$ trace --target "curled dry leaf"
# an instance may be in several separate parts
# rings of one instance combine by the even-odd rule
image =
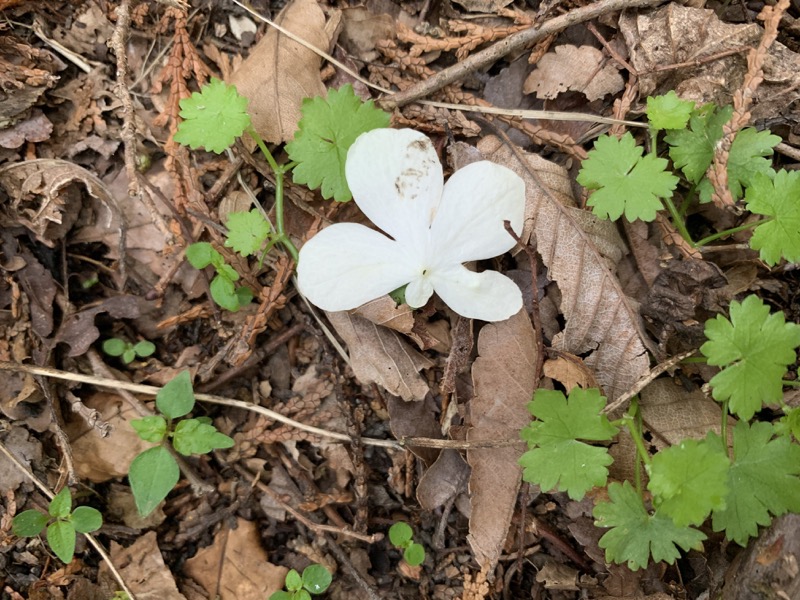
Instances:
[[[718,105],[731,104],[733,91],[740,87],[747,68],[747,52],[740,52],[726,57],[703,60],[729,50],[757,46],[764,29],[758,24],[730,24],[722,22],[713,10],[686,7],[674,1],[657,10],[648,12],[624,14],[620,17],[620,29],[629,48],[629,60],[639,73],[640,96],[644,97],[664,89],[673,89],[683,98],[702,103],[713,101]],[[800,98],[800,56],[776,41],[770,48],[764,67],[764,79],[756,92],[752,109],[752,121],[785,113],[787,107]],[[698,63],[676,70],[656,71],[658,67],[694,61]]]
[[[82,187],[94,197],[108,203],[114,202],[102,181],[82,167],[66,161],[55,159],[38,159],[17,163],[13,163],[0,168],[0,185],[8,195],[11,201],[4,204],[0,213],[0,226],[22,225],[34,233],[39,241],[52,248],[63,238],[77,220],[82,207]]]
[[[472,367],[474,394],[469,406],[470,420],[468,441],[505,440],[518,438],[520,429],[531,420],[526,405],[531,399],[537,383],[534,379],[537,352],[536,335],[526,312],[522,310],[508,320],[488,324],[480,331],[477,344],[479,355]],[[471,503],[468,541],[478,562],[484,571],[490,572],[494,569],[505,541],[516,501],[522,470],[517,462],[525,448],[521,445],[514,447],[468,449],[467,459],[472,468],[469,484]]]
[[[562,92],[571,91],[582,92],[590,102],[602,98],[608,94],[613,94],[623,89],[624,85],[623,79],[613,64],[607,60],[602,51],[591,46],[576,46],[569,44],[555,46],[554,51],[547,53],[540,59],[532,73],[526,79],[522,91],[527,94],[535,93],[539,99],[553,99]]]
[[[623,244],[613,223],[597,220],[588,212],[570,207],[573,203],[570,178],[565,169],[538,156],[505,146],[496,138],[488,136],[477,145],[486,157],[513,170],[525,180],[527,200],[526,217],[531,221],[539,252],[552,280],[557,283],[561,294],[561,309],[566,321],[564,330],[553,339],[553,348],[582,356],[609,398],[614,399],[630,388],[649,369],[649,362],[639,329],[639,313],[624,294],[612,270],[622,255]]]
[[[326,313],[331,323],[347,345],[350,354],[352,369],[362,384],[378,383],[390,393],[402,397],[405,401],[422,400],[429,391],[428,384],[419,373],[421,369],[430,367],[433,363],[403,340],[395,331],[379,326],[360,316],[343,312]]]
[[[470,471],[469,465],[464,460],[460,452],[450,449],[445,449],[439,455],[435,462],[425,472],[420,479],[416,489],[417,498],[423,510],[432,511],[445,504],[458,494],[464,490]]]
[[[300,111],[303,99],[324,96],[326,91],[320,75],[321,58],[312,51],[270,27],[262,39],[255,45],[250,54],[234,72],[229,82],[235,85],[239,93],[249,99],[248,109],[254,128],[267,143],[281,143],[292,139],[301,115]],[[282,27],[301,37],[320,50],[327,51],[330,44],[330,34],[326,31],[325,16],[316,0],[292,0],[274,20]]]
[[[594,387],[595,388],[599,387],[591,370],[586,367],[580,357],[567,353],[560,353],[556,357],[546,360],[543,365],[543,374],[548,377],[562,384],[568,393],[576,386],[585,389]]]

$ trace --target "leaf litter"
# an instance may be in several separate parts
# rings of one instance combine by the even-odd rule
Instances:
[[[38,39],[17,30],[0,40],[0,79],[13,93],[0,111],[0,216],[3,232],[0,250],[0,360],[163,385],[180,368],[193,369],[225,396],[249,399],[305,423],[350,435],[357,442],[344,447],[239,409],[204,406],[217,428],[237,439],[237,451],[189,461],[196,476],[217,489],[200,498],[191,481],[175,490],[152,523],[125,517],[126,464],[140,447],[125,416],[139,414],[129,398],[84,384],[50,385],[28,373],[0,370],[0,442],[51,486],[60,476],[53,458],[70,446],[61,476],[75,472],[113,528],[100,536],[136,598],[265,597],[282,586],[285,569],[339,561],[330,597],[529,597],[531,585],[549,597],[631,597],[665,584],[691,598],[723,579],[728,559],[706,541],[721,567],[702,583],[682,587],[675,569],[637,574],[605,563],[590,523],[565,496],[520,488],[518,430],[530,420],[525,406],[537,387],[599,386],[610,399],[623,396],[650,368],[649,348],[659,360],[682,347],[697,347],[698,326],[742,292],[755,290],[794,322],[795,271],[767,268],[748,251],[732,249],[688,261],[656,226],[602,222],[584,210],[569,160],[585,155],[597,133],[590,125],[505,120],[512,143],[494,135],[495,126],[443,110],[406,106],[392,114],[394,127],[416,127],[447,148],[451,132],[527,181],[527,213],[522,239],[538,252],[533,274],[523,252],[483,266],[515,274],[530,312],[538,299],[543,331],[535,331],[525,311],[501,323],[474,326],[477,349],[455,317],[436,301],[415,312],[384,297],[351,312],[324,316],[344,355],[328,342],[272,257],[261,264],[236,263],[258,300],[235,315],[221,314],[206,300],[204,275],[183,264],[182,251],[191,240],[208,239],[224,252],[225,199],[254,195],[268,206],[273,182],[260,164],[237,150],[244,164],[184,151],[167,142],[180,99],[192,93],[214,65],[248,97],[257,131],[272,145],[293,139],[303,97],[324,95],[333,80],[350,83],[366,99],[368,89],[299,44],[234,7],[191,15],[177,1],[137,5],[129,13],[134,34],[122,50],[112,40],[124,3],[90,1],[80,8],[56,1],[37,17]],[[493,59],[497,69],[455,82],[435,99],[467,101],[495,98],[509,108],[556,108],[624,117],[642,109],[646,96],[672,89],[682,98],[727,104],[746,74],[746,48],[756,46],[764,29],[752,19],[671,2],[653,11],[628,10],[605,17],[601,33],[578,24],[518,55]],[[326,52],[340,44],[367,64],[359,73],[380,85],[406,90],[460,58],[479,53],[530,24],[554,18],[547,8],[509,11],[506,2],[463,2],[444,18],[377,0],[355,8],[292,0],[275,20]],[[686,365],[675,382],[664,376],[643,389],[639,406],[653,449],[718,430],[720,407],[696,387],[714,375],[709,367]],[[104,567],[84,559],[69,571],[31,572],[30,564],[46,564],[42,550],[8,538],[5,516],[0,522],[0,560],[10,598],[43,584],[56,597],[89,597],[86,590],[115,585]],[[770,47],[751,120],[796,146],[797,55],[788,35]],[[327,223],[353,220],[353,207],[332,208],[320,196],[288,183],[290,229],[298,244]],[[388,542],[370,538],[398,520],[408,521],[432,558],[419,569],[404,568]],[[0,455],[6,515],[48,502]],[[108,337],[155,342],[156,354],[126,366],[104,355],[105,369],[89,358]],[[611,476],[631,477],[637,467],[624,438],[612,450]],[[127,56],[130,110],[115,93],[116,52]],[[409,449],[378,449],[358,443],[358,438],[416,439]],[[731,215],[708,206],[692,216],[702,227],[732,220]],[[29,7],[11,2],[0,5],[18,22],[35,27]],[[593,562],[596,579],[561,552],[571,544]],[[195,48],[194,28],[207,16],[204,47]],[[541,382],[532,380],[541,348],[548,352]],[[762,454],[778,463],[783,459],[774,440]],[[524,565],[511,559],[542,543]],[[715,513],[717,524],[731,521],[730,511]],[[525,525],[533,514],[542,524],[539,532]],[[149,49],[151,39],[167,57],[164,62]],[[755,426],[742,439],[765,438]],[[104,439],[94,419],[110,427]],[[135,146],[122,134],[136,129]],[[755,498],[768,509],[774,498]]]

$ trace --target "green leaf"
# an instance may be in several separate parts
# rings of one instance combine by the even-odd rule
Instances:
[[[285,591],[277,591],[270,595],[269,600],[293,600],[291,594]]]
[[[194,406],[195,401],[190,374],[188,370],[184,370],[167,383],[158,393],[156,397],[156,405],[158,409],[162,414],[171,419],[175,419],[184,416],[190,412]]]
[[[141,516],[148,516],[177,484],[180,474],[178,465],[167,449],[162,446],[157,446],[141,453],[132,461],[128,475],[137,508]]]
[[[133,349],[139,357],[146,357],[151,356],[155,351],[156,347],[151,341],[143,340],[134,345]]]
[[[104,352],[108,355],[113,357],[117,357],[122,355],[128,347],[130,345],[125,341],[118,338],[111,338],[104,341],[102,347]]]
[[[311,597],[308,591],[304,589],[302,589],[295,592],[294,592],[293,596],[293,600],[311,600]]]
[[[130,346],[123,352],[122,356],[122,360],[126,365],[132,362],[136,358],[136,354],[132,346]]]
[[[606,448],[593,446],[578,440],[603,441],[612,439],[618,431],[601,412],[606,403],[606,398],[596,389],[582,390],[574,387],[567,399],[558,391],[540,389],[536,391],[533,401],[528,404],[528,411],[538,419],[521,430],[520,437],[528,443],[529,449],[519,460],[519,464],[524,467],[523,480],[541,485],[543,491],[558,489],[567,492],[572,499],[580,500],[591,487],[605,485],[608,473],[606,467],[613,462]]]
[[[72,522],[58,520],[48,526],[46,535],[49,546],[60,560],[65,563],[69,563],[73,560],[76,538],[76,532]]]
[[[235,291],[238,303],[240,307],[245,306],[251,302],[253,298],[253,292],[249,287],[245,286],[238,286]]]
[[[12,521],[12,529],[15,535],[22,537],[33,537],[39,535],[46,525],[49,519],[48,516],[37,510],[26,510],[14,517]]]
[[[604,548],[607,562],[626,563],[631,570],[635,570],[646,567],[651,556],[654,561],[665,561],[672,564],[679,555],[678,547],[687,550],[692,548],[700,549],[706,536],[701,532],[693,528],[676,526],[671,518],[661,515],[657,512],[653,515],[648,514],[634,488],[627,481],[623,484],[613,483],[609,485],[608,492],[611,502],[597,504],[593,512],[596,526],[610,528],[599,541],[600,547]]]
[[[179,126],[173,140],[194,149],[201,147],[218,154],[232,146],[237,137],[241,136],[250,125],[250,117],[247,113],[248,99],[238,94],[235,86],[227,84],[213,77],[201,90],[180,101],[181,110],[180,115],[184,120]]]
[[[743,188],[750,185],[757,173],[773,178],[775,173],[770,161],[766,157],[772,156],[774,147],[782,140],[779,136],[773,135],[768,131],[758,131],[752,128],[745,128],[738,132],[731,147],[728,163],[728,172],[729,188],[736,201],[743,196]]]
[[[235,444],[233,439],[221,433],[212,425],[207,424],[195,419],[186,419],[178,423],[173,434],[173,445],[176,450],[183,455],[200,454],[205,454],[219,448],[230,448]]]
[[[364,102],[354,94],[352,87],[348,84],[338,90],[330,89],[326,98],[319,97],[303,100],[302,116],[293,140],[286,145],[286,150],[291,160],[298,163],[292,171],[294,183],[307,185],[311,189],[321,188],[322,198],[345,202],[352,198],[345,176],[345,163],[348,151],[358,136],[368,131],[389,126],[390,115],[374,107],[372,101]]]
[[[392,525],[389,530],[389,539],[392,544],[397,547],[406,547],[407,544],[413,540],[413,530],[406,522],[397,522]]]
[[[140,438],[148,442],[159,443],[164,439],[167,431],[167,421],[160,415],[152,415],[138,419],[131,419],[130,424]]]
[[[725,531],[726,537],[744,546],[749,538],[758,534],[758,526],[770,525],[771,515],[779,516],[787,512],[800,512],[800,447],[791,443],[789,438],[782,436],[773,439],[775,432],[771,424],[759,422],[750,425],[740,420],[733,430],[733,444],[734,460],[729,472],[728,483],[730,489],[724,509],[716,510],[712,513],[712,524],[714,531]]]
[[[99,529],[102,525],[103,520],[102,515],[99,511],[91,507],[85,506],[78,506],[73,512],[70,519],[75,530],[80,533],[90,533]]]
[[[210,288],[211,295],[215,302],[221,307],[231,312],[237,312],[240,307],[239,298],[236,292],[235,284],[231,280],[224,276],[218,275],[211,281]]]
[[[593,213],[599,217],[614,220],[618,219],[623,213],[628,221],[636,220],[653,221],[662,204],[659,198],[671,197],[679,179],[667,170],[668,161],[650,154],[643,157],[643,148],[637,145],[632,135],[628,132],[620,139],[610,136],[602,136],[595,141],[594,148],[583,163],[577,181],[586,188],[595,190],[587,202],[593,209]]]
[[[794,436],[795,440],[800,441],[800,407],[795,407],[787,412],[779,421],[775,423],[775,432],[780,435],[789,436]]]
[[[741,303],[735,301],[730,304],[730,321],[721,314],[705,323],[705,334],[708,339],[699,350],[707,357],[709,365],[725,367],[710,380],[713,397],[720,401],[729,400],[729,410],[743,420],[749,420],[762,407],[762,403],[780,402],[782,398],[782,380],[788,365],[794,363],[796,357],[795,348],[800,345],[800,325],[785,322],[783,312],[770,314],[769,308],[756,295],[750,295]]]
[[[681,129],[668,132],[664,139],[671,147],[669,152],[675,166],[681,169],[688,180],[692,183],[699,183],[704,176],[713,159],[716,144],[722,137],[724,124],[732,117],[733,109],[730,105],[718,110],[713,104],[707,104],[694,111],[689,122],[689,129]]]
[[[72,499],[70,491],[68,487],[64,487],[59,493],[54,496],[49,505],[49,515],[55,518],[66,518],[70,515],[72,508]]]
[[[225,245],[245,257],[255,254],[264,244],[270,232],[270,225],[264,218],[260,211],[254,208],[248,212],[235,212],[228,215],[226,223],[228,234]]]
[[[332,581],[332,574],[323,566],[319,564],[312,564],[305,568],[302,575],[302,583],[304,588],[312,595],[318,595],[324,593],[328,588]]]
[[[713,510],[724,508],[728,490],[727,481],[730,462],[720,445],[692,439],[685,439],[679,444],[658,452],[654,457],[649,468],[649,478],[648,489],[654,494],[654,502],[660,514],[671,517],[678,527],[702,524]]]
[[[290,591],[296,591],[302,589],[302,578],[299,572],[294,569],[290,569],[286,575],[285,580],[285,587]]]
[[[695,106],[694,101],[686,101],[679,98],[675,91],[669,91],[667,94],[654,97],[648,97],[647,102],[646,113],[651,126],[655,129],[660,130],[682,129],[686,127]]]
[[[782,169],[775,176],[773,180],[761,173],[754,175],[746,192],[745,199],[749,212],[773,218],[772,220],[756,227],[750,241],[751,248],[759,250],[761,259],[773,266],[784,257],[788,262],[800,263],[800,171],[786,171]]]
[[[417,543],[411,543],[404,551],[403,556],[405,561],[412,567],[421,565],[425,559],[425,551],[423,546]]]
[[[198,269],[202,269],[213,263],[216,258],[222,259],[221,255],[213,247],[210,243],[204,242],[197,242],[189,245],[186,249],[186,258],[192,266]]]

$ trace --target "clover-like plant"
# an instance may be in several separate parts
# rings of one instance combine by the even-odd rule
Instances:
[[[171,442],[173,449],[183,455],[206,454],[215,449],[231,448],[234,443],[233,439],[219,432],[207,417],[189,418],[174,422],[190,413],[195,405],[195,399],[188,370],[182,371],[162,388],[156,396],[156,406],[160,414],[132,420],[131,424],[139,437],[146,441],[159,444],[135,456],[131,464],[128,475],[137,508],[142,516],[150,514],[175,486],[179,479],[180,469],[166,444]]]
[[[332,581],[332,575],[326,568],[318,564],[312,564],[304,569],[301,576],[295,569],[290,569],[285,578],[285,591],[279,591],[271,594],[269,600],[311,600],[311,595],[318,595],[324,593],[328,588]]]
[[[150,356],[154,353],[156,348],[154,344],[147,340],[142,340],[134,344],[122,338],[109,338],[103,342],[102,348],[105,353],[113,357],[119,357],[126,365],[131,363],[137,356],[143,358]]]
[[[15,516],[12,521],[12,529],[15,534],[22,537],[33,537],[39,535],[46,527],[46,538],[49,546],[59,559],[65,563],[70,563],[74,555],[76,540],[76,533],[90,533],[102,527],[102,514],[96,509],[86,506],[80,506],[72,510],[72,497],[69,489],[65,486],[59,493],[54,496],[49,505],[47,515],[37,510],[27,510]]]
[[[413,530],[411,526],[404,522],[396,522],[389,528],[389,539],[393,546],[402,550],[404,559],[407,564],[414,567],[421,565],[425,559],[425,552],[424,548],[421,544],[414,542],[413,535]]]
[[[423,307],[435,291],[448,306],[462,316],[490,321],[505,320],[522,308],[522,293],[513,281],[496,271],[489,270],[477,273],[466,268],[462,263],[493,257],[510,250],[516,242],[504,226],[507,220],[515,234],[521,234],[525,204],[525,183],[510,169],[488,161],[475,162],[459,170],[444,184],[442,167],[432,143],[425,135],[413,130],[375,129],[360,136],[350,148],[345,165],[346,178],[355,201],[363,213],[391,238],[361,224],[339,223],[325,228],[302,247],[298,269],[298,288],[311,302],[328,311],[349,310],[405,285],[405,302],[413,308]]]
[[[237,286],[236,283],[240,277],[239,273],[232,267],[226,263],[224,257],[208,242],[198,242],[189,245],[186,250],[186,258],[196,269],[202,269],[210,265],[215,269],[215,275],[210,284],[210,293],[215,302],[227,310],[234,312],[251,301],[254,293],[247,286]]]

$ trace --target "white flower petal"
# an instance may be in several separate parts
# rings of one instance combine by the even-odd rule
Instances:
[[[514,231],[519,235],[522,230],[525,207],[525,183],[519,176],[507,168],[488,161],[480,161],[469,165],[455,172],[445,185],[442,200],[431,228],[432,251],[440,262],[442,258],[459,263],[494,257],[511,249],[516,244],[504,226],[504,220],[509,220]]]
[[[377,232],[358,224],[344,223],[329,226],[309,240],[300,250],[297,272],[299,290],[314,304],[325,311],[337,311],[353,309],[364,303],[379,297],[409,282],[419,273],[421,268],[410,253],[398,243]]]
[[[489,321],[499,321],[507,319],[518,312],[522,306],[522,296],[519,287],[509,278],[495,271],[473,272],[461,266],[442,271],[435,271],[432,275],[434,289],[441,299],[453,310],[464,317]]]
[[[443,183],[442,168],[434,148],[428,137],[414,130],[375,129],[359,136],[349,150],[345,168],[346,179],[357,205],[372,222],[395,239],[409,245],[423,246],[427,244],[429,226],[441,198]]]
[[[430,277],[419,276],[415,279],[410,281],[405,291],[405,298],[406,304],[412,308],[419,308],[425,305],[432,295],[434,290]]]

